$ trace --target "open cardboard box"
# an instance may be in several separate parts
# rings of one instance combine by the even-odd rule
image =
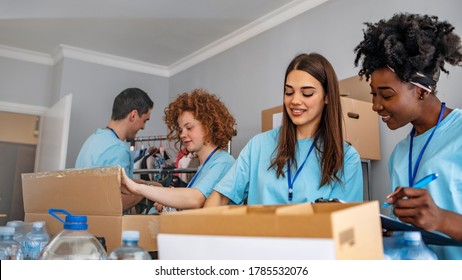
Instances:
[[[275,259],[289,258],[326,259],[330,256],[334,259],[383,259],[382,235],[378,201],[360,203],[326,203],[268,206],[225,206],[195,210],[189,210],[161,215],[158,242],[160,259],[191,258],[211,258],[250,259],[258,258],[265,259],[269,256]],[[179,248],[178,244],[184,244],[185,239],[189,245]],[[262,243],[257,253],[256,242]],[[221,255],[219,251],[227,251]]]
[[[63,229],[63,224],[48,213],[48,208],[55,208],[64,209],[74,215],[84,215],[88,217],[89,232],[96,236],[101,236],[105,238],[108,252],[112,251],[121,244],[121,234],[123,230],[138,230],[140,234],[139,245],[149,251],[157,251],[158,215],[123,215],[120,187],[121,183],[121,168],[112,166],[99,168],[83,169],[67,169],[59,171],[22,174],[23,194],[25,213],[25,221],[29,222],[36,221],[45,221],[47,228],[53,237]]]

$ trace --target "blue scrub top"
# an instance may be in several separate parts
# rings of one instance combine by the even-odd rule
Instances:
[[[293,201],[288,200],[288,185],[287,176],[277,178],[275,170],[269,168],[278,140],[280,128],[275,129],[259,134],[252,138],[243,149],[230,170],[214,189],[232,200],[233,204],[241,204],[247,198],[247,204],[264,204],[269,205],[295,203],[313,202],[318,198],[337,198],[347,202],[359,202],[363,200],[363,180],[361,163],[359,155],[353,147],[344,143],[344,171],[339,176],[343,182],[336,182],[320,187],[321,171],[318,157],[315,148],[309,157],[293,186]],[[296,157],[298,168],[303,163],[314,139],[309,138],[297,141]],[[292,181],[296,171],[292,170]]]

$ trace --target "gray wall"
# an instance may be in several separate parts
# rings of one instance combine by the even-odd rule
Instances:
[[[45,65],[27,62],[1,57],[0,58],[0,101],[23,104],[47,107],[51,106],[51,96],[53,77],[53,67]]]
[[[291,59],[297,54],[304,52],[318,52],[324,55],[330,60],[337,72],[339,79],[347,78],[357,74],[358,69],[353,66],[354,56],[353,50],[362,38],[363,22],[374,22],[383,18],[388,18],[397,12],[408,12],[433,14],[452,23],[456,28],[456,32],[462,36],[462,18],[460,14],[462,2],[457,0],[430,1],[382,0],[331,0],[319,6],[222,53],[170,78],[170,98],[183,91],[200,86],[220,96],[237,119],[238,127],[238,135],[233,140],[233,153],[235,157],[248,140],[254,135],[260,132],[261,110],[282,104],[282,92],[284,71]],[[372,195],[374,199],[383,200],[390,191],[387,164],[387,160],[395,144],[409,132],[409,126],[391,132],[384,124],[380,122],[381,152],[382,160],[374,162],[372,166]],[[441,100],[446,101],[449,107],[462,107],[462,100],[459,96],[462,77],[462,70],[449,67],[451,72],[449,78],[443,75],[439,84],[439,96]]]
[[[160,77],[98,65],[70,59],[64,59],[59,99],[69,93],[73,94],[70,129],[69,136],[69,142],[66,167],[74,167],[75,160],[82,145],[88,136],[98,128],[105,127],[111,117],[113,101],[116,95],[124,89],[128,87],[138,87],[146,91],[154,102],[154,109],[144,131],[140,131],[139,135],[164,135],[166,131],[164,122],[162,121],[163,109],[167,106],[168,98],[168,79]]]
[[[50,107],[67,94],[73,93],[66,168],[74,167],[77,155],[86,138],[98,128],[106,126],[111,116],[113,100],[118,93],[128,87],[139,87],[147,92],[154,102],[154,108],[145,130],[140,132],[139,135],[163,135],[167,132],[162,118],[164,109],[168,103],[168,78],[161,77],[89,63],[66,58],[53,66],[48,66],[0,57],[0,101],[46,107]]]

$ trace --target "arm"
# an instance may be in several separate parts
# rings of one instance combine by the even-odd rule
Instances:
[[[229,204],[230,200],[229,198],[214,190],[206,201],[204,205],[204,209],[206,207],[212,207],[225,205]]]
[[[129,194],[121,193],[123,211],[131,209],[134,206],[144,198],[143,196],[133,194]]]
[[[435,230],[443,233],[457,240],[462,241],[462,215],[457,213],[439,208],[436,204],[427,190],[407,187],[398,187],[394,192],[387,197],[387,202],[392,203],[394,207],[393,212],[400,220],[426,230]]]
[[[205,202],[206,198],[200,191],[196,189],[186,188],[167,188],[155,186],[150,186],[143,184],[137,183],[128,177],[123,170],[123,176],[124,188],[130,192],[130,193],[143,196],[151,200],[159,203],[164,205],[180,209],[190,209],[201,208]],[[126,193],[127,191],[123,191]]]
[[[154,186],[163,187],[163,185],[155,181],[148,181],[141,179],[131,179],[137,183],[142,184]]]

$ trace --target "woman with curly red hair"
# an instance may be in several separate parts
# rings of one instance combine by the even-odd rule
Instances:
[[[136,183],[124,174],[124,191],[141,195],[159,204],[179,209],[192,209],[202,207],[215,185],[226,173],[234,162],[234,158],[226,151],[229,142],[234,135],[236,122],[224,104],[217,96],[202,89],[196,89],[189,93],[181,93],[165,110],[164,119],[169,130],[168,139],[174,141],[177,148],[185,147],[188,151],[197,155],[200,165],[195,175],[188,184],[187,188],[167,188],[150,186]]]

